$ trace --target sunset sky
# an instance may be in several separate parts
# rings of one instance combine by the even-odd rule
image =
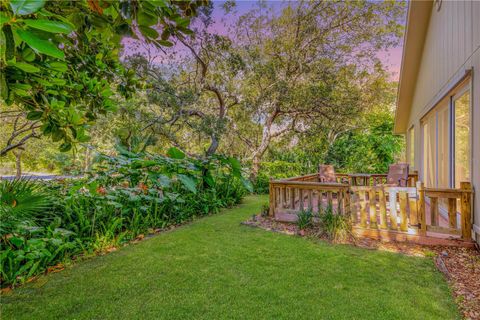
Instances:
[[[258,1],[245,0],[241,1],[237,0],[234,13],[226,15],[222,6],[226,1],[213,1],[214,5],[213,18],[214,21],[211,28],[211,31],[219,34],[227,34],[227,30],[225,30],[225,24],[227,24],[235,18],[235,16],[242,15],[258,5]],[[392,74],[391,79],[397,81],[400,74],[402,51],[402,43],[398,47],[392,48],[390,50],[378,53],[378,57],[382,60]],[[165,59],[160,58],[164,56],[159,50],[152,46],[148,46],[133,39],[126,39],[123,41],[125,49],[124,55],[130,55],[134,53],[145,53],[148,51],[154,55],[158,54],[159,58],[155,60],[157,63],[162,64],[167,63]],[[266,5],[280,9],[285,5],[285,1],[265,1]]]

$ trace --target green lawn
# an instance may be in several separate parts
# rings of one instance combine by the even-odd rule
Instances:
[[[78,263],[61,272],[49,275],[1,297],[1,319],[259,319],[457,319],[459,315],[446,283],[430,259],[410,257],[385,252],[373,251],[347,246],[336,246],[256,229],[238,224],[258,210],[267,197],[248,197],[241,206],[207,218],[200,219],[191,224],[124,248],[110,254]]]

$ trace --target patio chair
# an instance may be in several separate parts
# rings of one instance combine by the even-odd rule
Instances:
[[[333,165],[326,165],[320,164],[319,167],[318,172],[319,178],[319,182],[323,182],[332,183],[337,182],[335,172]]]
[[[405,163],[396,163],[398,164],[393,164],[389,166],[389,170],[387,176],[387,181],[386,185],[389,186],[408,187],[409,165]]]

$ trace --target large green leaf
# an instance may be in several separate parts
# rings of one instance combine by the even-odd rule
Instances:
[[[27,47],[22,52],[22,57],[25,61],[30,62],[34,61],[35,59],[35,54],[33,50],[31,48]]]
[[[65,54],[52,43],[46,40],[41,39],[36,35],[30,31],[18,29],[17,33],[21,39],[27,43],[31,48],[38,52],[60,59],[64,59]]]
[[[158,20],[158,18],[156,15],[152,14],[145,10],[143,10],[139,12],[137,18],[138,24],[141,26],[151,26],[157,24]]]
[[[4,24],[6,22],[10,20],[10,19],[5,13],[1,12],[0,13],[0,26]]]
[[[74,29],[74,26],[68,23],[59,21],[55,21],[44,19],[27,19],[23,21],[29,27],[49,32],[54,33],[62,33],[67,34],[71,33]]]
[[[11,62],[13,63],[8,63],[8,65],[17,67],[19,69],[25,72],[30,73],[35,73],[40,71],[41,70],[37,67],[31,64],[23,62],[14,62],[16,63]]]
[[[159,36],[159,34],[155,29],[141,25],[140,24],[139,28],[143,36],[148,39],[157,39]]]
[[[68,70],[68,67],[66,63],[62,62],[50,62],[49,64],[51,69],[64,73],[65,72]]]
[[[241,177],[241,180],[243,185],[249,192],[253,192],[254,190],[253,186],[250,180],[247,179],[243,177]]]
[[[235,177],[240,177],[241,175],[241,165],[238,159],[231,157],[230,158],[229,156],[228,161],[232,169],[232,172]]]
[[[175,159],[183,159],[185,158],[185,154],[180,150],[174,147],[168,149],[167,154],[170,158]]]
[[[27,115],[27,119],[30,120],[38,120],[42,117],[43,113],[43,111],[30,111]]]
[[[31,14],[36,12],[44,6],[45,2],[45,0],[10,0],[10,5],[14,13],[20,15],[26,15]]]
[[[3,30],[0,29],[0,61],[5,61],[6,45],[7,45],[6,42],[5,34],[4,34]]]
[[[6,76],[5,72],[0,72],[0,97],[5,100],[8,98],[9,89],[6,81]]]
[[[178,174],[178,178],[182,183],[185,188],[190,191],[194,193],[196,193],[197,189],[196,188],[196,184],[194,180],[190,177],[182,174]]]

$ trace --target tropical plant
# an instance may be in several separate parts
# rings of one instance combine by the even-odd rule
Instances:
[[[237,159],[218,155],[205,159],[190,158],[177,148],[170,148],[165,156],[145,153],[133,153],[118,145],[119,156],[100,155],[94,170],[84,178],[44,183],[44,187],[30,181],[2,182],[2,207],[10,207],[1,218],[8,223],[2,226],[0,249],[2,285],[14,285],[46,270],[50,266],[63,262],[80,253],[89,254],[105,250],[159,229],[183,223],[195,217],[216,213],[220,208],[236,205],[251,188],[249,181],[243,177],[242,167]],[[35,197],[47,192],[51,201],[44,203]],[[30,208],[22,207],[26,198],[33,200]],[[13,219],[15,210],[20,210]]]
[[[313,213],[311,209],[303,209],[298,213],[297,218],[297,226],[299,230],[305,230],[313,226]]]
[[[16,179],[14,180],[4,180],[0,181],[0,236],[3,237],[6,235],[18,230],[21,227],[25,227],[34,225],[33,221],[36,214],[41,213],[48,209],[51,204],[51,200],[41,185],[33,181],[26,179]]]
[[[330,240],[334,242],[338,242],[348,240],[349,238],[353,238],[353,234],[351,231],[351,224],[349,218],[344,215],[335,213],[334,212],[331,206],[329,206],[321,211],[319,215],[320,223],[320,228],[322,235],[326,236]]]

